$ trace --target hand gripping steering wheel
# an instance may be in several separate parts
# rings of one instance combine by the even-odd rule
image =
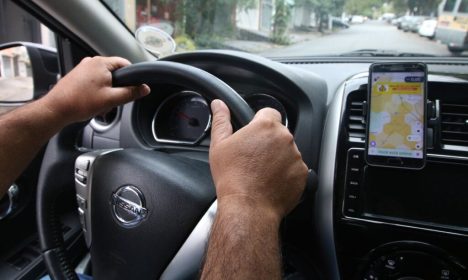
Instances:
[[[80,154],[69,139],[76,128],[71,127],[64,130],[50,141],[45,154],[38,185],[37,218],[42,251],[50,275],[55,279],[77,279],[66,253],[56,208],[57,200],[61,191],[72,183],[70,173],[74,169],[80,216],[91,255],[93,275],[94,279],[183,279],[196,277],[199,270],[215,209],[216,194],[208,162],[151,150],[133,149],[117,149]],[[229,86],[214,76],[200,69],[179,63],[158,61],[134,64],[115,71],[113,77],[113,86],[127,86],[145,83],[154,84],[161,83],[177,85],[198,92],[210,101],[217,98],[223,100],[230,109],[234,120],[241,126],[248,124],[254,115],[247,103]]]

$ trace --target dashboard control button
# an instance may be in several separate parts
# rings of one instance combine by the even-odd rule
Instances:
[[[360,210],[360,206],[358,201],[354,200],[346,200],[344,209],[345,215],[353,216],[359,214]]]
[[[348,193],[348,196],[347,194],[346,199],[350,201],[357,200],[359,198],[358,194],[352,193]]]
[[[350,164],[350,166],[362,166],[364,163],[364,155],[363,151],[359,150],[350,150],[348,154],[348,160]]]
[[[357,166],[353,167],[354,166],[350,166],[349,171],[350,174],[360,174],[361,172],[361,168]]]
[[[355,180],[351,179],[347,181],[347,183],[346,188],[347,192],[352,193],[356,193],[360,192],[361,188],[361,185],[359,180],[353,179]]]
[[[399,270],[400,263],[400,259],[396,256],[388,256],[384,262],[384,267],[383,269],[386,275],[392,275],[398,272]],[[401,257],[401,260],[403,260],[403,257]]]
[[[348,168],[347,181],[350,182],[356,182],[352,184],[356,184],[359,185],[359,184],[362,179],[362,175],[361,168],[357,167],[352,167],[352,166]]]
[[[351,187],[352,186],[359,187],[360,185],[358,180],[349,180],[348,183]]]

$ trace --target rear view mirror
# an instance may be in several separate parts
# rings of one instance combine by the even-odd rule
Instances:
[[[19,42],[0,45],[0,103],[1,107],[15,107],[32,100],[37,99],[48,92],[51,87],[57,82],[59,72],[57,56],[55,49],[47,48],[37,44]],[[0,115],[2,112],[0,108]]]

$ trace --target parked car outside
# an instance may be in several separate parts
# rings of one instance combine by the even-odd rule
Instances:
[[[395,20],[396,15],[393,13],[384,13],[379,19],[383,21],[389,22],[390,23],[394,18]]]
[[[403,17],[400,17],[392,19],[390,23],[393,25],[397,26],[401,21]]]
[[[333,17],[332,19],[332,23],[334,27],[345,28],[349,28],[350,26],[346,21],[341,18],[337,17]]]
[[[364,16],[358,15],[354,15],[353,17],[352,15],[351,22],[353,24],[360,24],[364,23],[366,19],[365,18]]]
[[[404,16],[398,19],[400,20],[396,23],[397,28],[399,29],[403,29],[404,26],[408,24],[408,22],[411,18],[411,16]]]
[[[426,17],[422,16],[415,16],[410,22],[408,26],[409,30],[409,31],[414,32],[418,32],[420,27],[421,27],[422,23],[426,20]]]
[[[435,37],[435,33],[437,26],[437,19],[429,19],[422,22],[421,26],[418,31],[419,35],[424,36],[422,37],[427,37],[431,39]]]

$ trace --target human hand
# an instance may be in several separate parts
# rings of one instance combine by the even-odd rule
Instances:
[[[259,111],[248,125],[240,129],[234,134],[230,120],[230,113],[228,107],[219,100],[214,100],[211,105],[213,116],[210,151],[210,166],[217,193],[218,207],[223,207],[228,204],[240,204],[239,211],[244,205],[253,206],[254,212],[263,210],[274,214],[279,220],[292,210],[297,204],[305,187],[308,170],[290,132],[281,122],[281,114],[274,109],[266,108]]]
[[[47,95],[43,98],[48,109],[54,112],[69,123],[86,120],[100,113],[105,112],[117,106],[131,101],[149,94],[150,89],[147,85],[143,85],[131,87],[112,87],[112,71],[131,64],[129,61],[123,58],[117,57],[87,57],[82,60],[73,70],[61,79]]]

